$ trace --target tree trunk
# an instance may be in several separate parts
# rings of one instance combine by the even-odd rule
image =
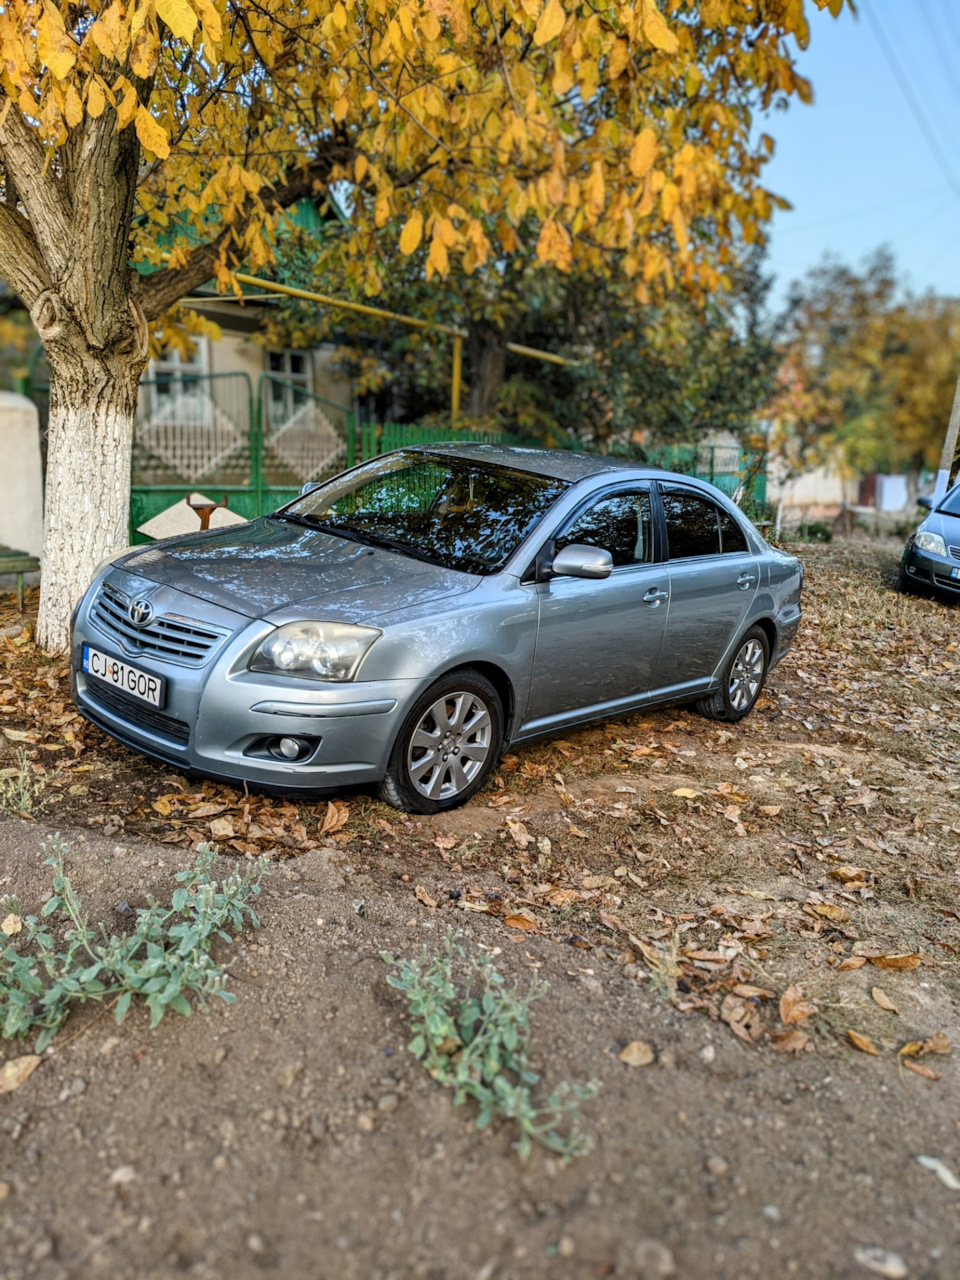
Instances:
[[[146,327],[136,304],[131,305],[134,321],[131,333],[108,353],[91,349],[76,329],[66,335],[66,324],[47,345],[51,368],[51,391],[45,497],[45,524],[37,643],[44,650],[61,654],[69,649],[71,611],[86,589],[99,562],[128,544],[131,449],[139,379],[147,360]]]
[[[468,412],[470,418],[492,417],[495,413],[499,394],[505,375],[506,353],[504,336],[500,330],[488,323],[470,322],[469,329],[470,389]]]

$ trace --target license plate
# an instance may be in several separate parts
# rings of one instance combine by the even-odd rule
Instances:
[[[960,579],[960,568],[952,567],[950,573],[950,578],[956,580]]]
[[[164,704],[166,683],[163,677],[144,671],[114,657],[103,653],[84,643],[82,654],[82,667],[85,673],[97,680],[113,686],[128,696],[161,709]]]

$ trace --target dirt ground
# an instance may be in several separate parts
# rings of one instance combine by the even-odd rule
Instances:
[[[121,1026],[92,1006],[75,1012],[28,1081],[0,1099],[0,1278],[171,1277],[179,1276],[474,1280],[585,1277],[898,1277],[956,1280],[960,1263],[960,1097],[956,1049],[960,1041],[960,810],[960,610],[893,592],[896,544],[853,541],[799,550],[806,562],[805,621],[798,646],[774,672],[758,709],[740,726],[719,726],[682,709],[632,717],[512,752],[495,780],[463,810],[435,819],[410,819],[360,793],[300,806],[181,777],[139,758],[73,718],[62,664],[36,652],[11,603],[0,614],[0,721],[9,780],[23,751],[32,786],[26,809],[0,823],[0,890],[35,912],[50,889],[42,840],[59,829],[70,847],[66,866],[92,917],[114,933],[149,894],[166,901],[200,838],[220,843],[219,874],[257,853],[271,861],[255,929],[230,948],[235,1003],[165,1020],[154,1032],[136,1005]],[[599,1079],[602,1091],[582,1109],[595,1149],[566,1166],[540,1149],[522,1164],[507,1121],[480,1132],[407,1051],[408,1016],[378,954],[433,946],[449,924],[519,982],[535,973],[551,985],[532,1017],[543,1086]],[[653,1048],[649,1066],[629,1067],[618,1056],[635,1039]],[[2,1042],[0,1059],[30,1052],[32,1044]]]

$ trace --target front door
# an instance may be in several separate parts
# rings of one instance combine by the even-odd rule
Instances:
[[[642,702],[655,683],[669,595],[666,566],[655,561],[650,486],[631,484],[591,499],[556,536],[555,551],[574,543],[608,549],[615,563],[610,577],[600,581],[560,576],[539,584],[539,627],[529,699],[521,730],[525,734],[545,731],[591,715],[613,714]]]
[[[681,484],[660,485],[666,528],[670,600],[657,682],[660,694],[675,696],[705,690],[726,652],[740,633],[758,584],[758,562],[734,517],[705,495]]]

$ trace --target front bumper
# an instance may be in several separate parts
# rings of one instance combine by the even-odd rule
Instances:
[[[315,793],[379,781],[383,775],[397,734],[423,683],[418,680],[324,683],[264,675],[247,670],[250,655],[272,628],[268,624],[236,616],[231,621],[219,615],[216,622],[232,633],[204,666],[186,666],[134,651],[98,627],[91,615],[92,591],[82,604],[73,630],[72,689],[77,708],[89,721],[132,748],[184,771],[273,791]],[[159,711],[83,673],[82,656],[84,643],[162,677],[167,681],[165,706]],[[317,744],[303,762],[290,762],[261,754],[245,754],[266,738],[284,736],[309,738]],[[177,598],[178,614],[205,609],[204,602]],[[158,606],[168,603],[157,593]]]
[[[918,585],[960,600],[960,562],[948,556],[941,556],[909,546],[905,551],[902,563],[904,573],[908,580]],[[956,577],[950,576],[955,573]]]

